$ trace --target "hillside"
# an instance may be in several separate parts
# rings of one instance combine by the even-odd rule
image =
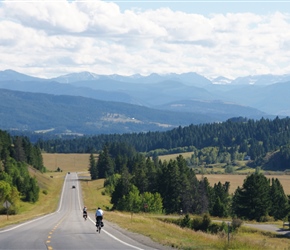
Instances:
[[[56,95],[15,91],[1,89],[0,94],[0,128],[7,130],[15,130],[45,132],[50,132],[54,134],[104,134],[141,132],[156,131],[164,131],[175,127],[210,122],[221,122],[233,116],[234,112],[229,113],[225,113],[224,108],[216,106],[215,112],[210,114],[198,112],[183,112],[163,110],[154,109],[143,106],[128,104],[129,103],[102,101],[78,96]],[[256,110],[244,108],[246,109],[236,109],[239,115],[247,115],[255,117],[263,115]]]
[[[290,112],[289,108],[290,103],[290,99],[284,96],[290,91],[290,75],[263,75],[245,76],[234,79],[228,79],[221,76],[210,80],[199,74],[192,72],[177,74],[152,74],[147,76],[143,76],[138,74],[130,76],[115,75],[100,75],[90,72],[75,72],[50,79],[46,79],[29,76],[12,70],[0,71],[0,88],[28,92],[61,95],[81,96],[106,101],[113,101],[122,102],[154,108],[161,105],[165,109],[172,110],[168,104],[183,101],[207,102],[211,109],[215,110],[216,102],[220,102],[229,105],[233,105],[247,107],[262,111],[264,115],[270,115],[289,116]],[[197,112],[194,108],[190,109],[184,106],[179,105],[179,112]],[[240,116],[239,111],[232,108],[236,116]],[[223,112],[228,115],[227,108]],[[250,118],[251,112],[248,112]]]

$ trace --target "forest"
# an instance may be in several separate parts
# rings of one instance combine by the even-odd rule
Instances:
[[[254,168],[259,167],[270,170],[279,170],[283,171],[290,168],[290,128],[290,118],[281,118],[277,117],[273,120],[261,118],[260,120],[255,120],[238,117],[226,121],[221,123],[212,123],[180,127],[164,132],[154,132],[89,136],[78,137],[73,139],[65,140],[60,138],[44,141],[40,140],[35,144],[47,153],[98,153],[106,143],[120,142],[132,145],[138,152],[142,152],[149,156],[156,156],[164,154],[180,153],[185,152],[194,152],[194,156],[188,164],[194,166],[201,164],[226,163],[232,162],[236,160],[243,160],[247,155],[251,160],[248,165]]]
[[[278,179],[274,179],[269,180],[258,170],[254,173],[246,177],[245,181],[242,187],[238,187],[233,196],[229,194],[230,182],[216,184],[212,187],[209,183],[206,177],[198,180],[193,169],[188,167],[184,158],[180,154],[175,160],[163,161],[163,162],[156,157],[146,157],[142,154],[137,152],[133,147],[123,143],[114,143],[105,145],[97,160],[92,153],[90,157],[90,173],[92,179],[105,178],[105,183],[106,193],[110,195],[113,208],[122,211],[137,212],[164,213],[169,214],[182,212],[188,214],[208,214],[219,217],[229,217],[267,222],[270,217],[276,220],[288,220],[288,216],[290,211],[289,198],[284,192],[283,188]]]
[[[0,205],[7,201],[12,205],[9,208],[9,213],[14,214],[18,213],[19,207],[19,201],[21,200],[25,202],[36,202],[39,197],[39,187],[36,179],[30,176],[28,169],[28,165],[42,172],[45,172],[45,168],[43,165],[41,150],[30,142],[28,138],[16,136],[17,137],[12,137],[6,132],[0,130]],[[1,214],[6,213],[6,208],[1,206],[0,211]]]

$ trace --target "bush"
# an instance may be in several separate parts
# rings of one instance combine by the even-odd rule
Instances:
[[[42,192],[45,196],[46,194],[47,196],[48,192],[47,190],[43,190]]]
[[[180,226],[183,227],[191,228],[191,224],[189,215],[187,213],[181,221]]]
[[[217,224],[214,223],[210,225],[208,229],[209,232],[213,234],[217,234],[220,230],[221,232],[221,227]]]
[[[209,214],[204,214],[202,219],[201,230],[205,232],[206,232],[211,224],[211,219]]]
[[[200,217],[196,217],[198,218],[194,218],[192,221],[192,229],[196,231],[197,231],[201,230],[202,220]]]
[[[243,222],[242,220],[237,218],[233,218],[232,221],[232,227],[233,231],[235,231],[239,228],[240,228]]]
[[[194,231],[198,231],[200,230],[205,232],[208,231],[211,224],[211,220],[209,214],[204,214],[202,218],[198,217],[199,218],[194,218],[192,221],[192,229],[196,230]]]
[[[268,215],[264,216],[262,216],[256,221],[261,222],[269,222],[274,221],[274,219]]]
[[[222,231],[227,232],[228,230],[228,225],[223,221],[220,227],[220,231]]]

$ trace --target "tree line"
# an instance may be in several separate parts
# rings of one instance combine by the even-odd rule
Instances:
[[[111,201],[114,209],[125,211],[138,212],[142,211],[149,212],[179,213],[181,211],[184,213],[201,214],[208,213],[213,216],[224,217],[230,216],[245,219],[264,221],[270,216],[277,220],[286,218],[289,213],[289,198],[284,192],[283,188],[278,179],[269,180],[262,174],[257,171],[246,178],[243,186],[238,188],[232,196],[229,193],[230,182],[218,183],[213,186],[210,185],[206,177],[198,179],[192,169],[188,167],[185,159],[180,154],[175,160],[163,161],[159,160],[158,157],[147,157],[136,151],[133,147],[123,143],[114,143],[105,145],[97,160],[92,153],[90,156],[90,172],[92,179],[105,178],[105,182],[106,192],[111,195]]]
[[[252,167],[262,166],[260,164],[266,164],[263,159],[268,152],[279,152],[276,158],[283,164],[278,166],[273,162],[267,164],[268,169],[276,169],[283,170],[290,168],[288,159],[290,154],[290,118],[285,118],[281,119],[277,117],[272,120],[263,118],[259,120],[245,119],[230,119],[225,122],[195,125],[180,127],[164,132],[154,132],[89,136],[85,136],[68,140],[57,139],[45,141],[38,140],[37,144],[43,151],[54,153],[95,153],[100,151],[106,143],[121,142],[132,145],[139,152],[146,152],[148,156],[157,156],[163,154],[174,153],[191,152],[196,149],[203,154],[202,149],[210,147],[215,149],[210,152],[210,157],[205,157],[197,159],[193,159],[193,161],[214,163],[219,162],[224,162],[242,159],[245,156],[249,156],[252,161]]]
[[[4,201],[8,201],[12,205],[9,209],[9,213],[17,213],[19,208],[19,202],[20,200],[28,202],[36,202],[39,197],[39,187],[35,178],[34,178],[29,175],[28,166],[29,165],[38,170],[44,172],[45,170],[40,149],[32,144],[26,137],[20,137],[18,136],[12,137],[6,132],[0,130],[0,204],[4,204]],[[0,213],[6,213],[5,208],[1,206]]]

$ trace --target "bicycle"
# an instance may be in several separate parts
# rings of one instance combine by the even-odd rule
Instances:
[[[101,231],[102,226],[103,228],[103,223],[101,219],[97,219],[96,225],[97,229],[96,231],[100,233]]]
[[[84,220],[87,220],[87,213],[83,213],[83,216]]]

